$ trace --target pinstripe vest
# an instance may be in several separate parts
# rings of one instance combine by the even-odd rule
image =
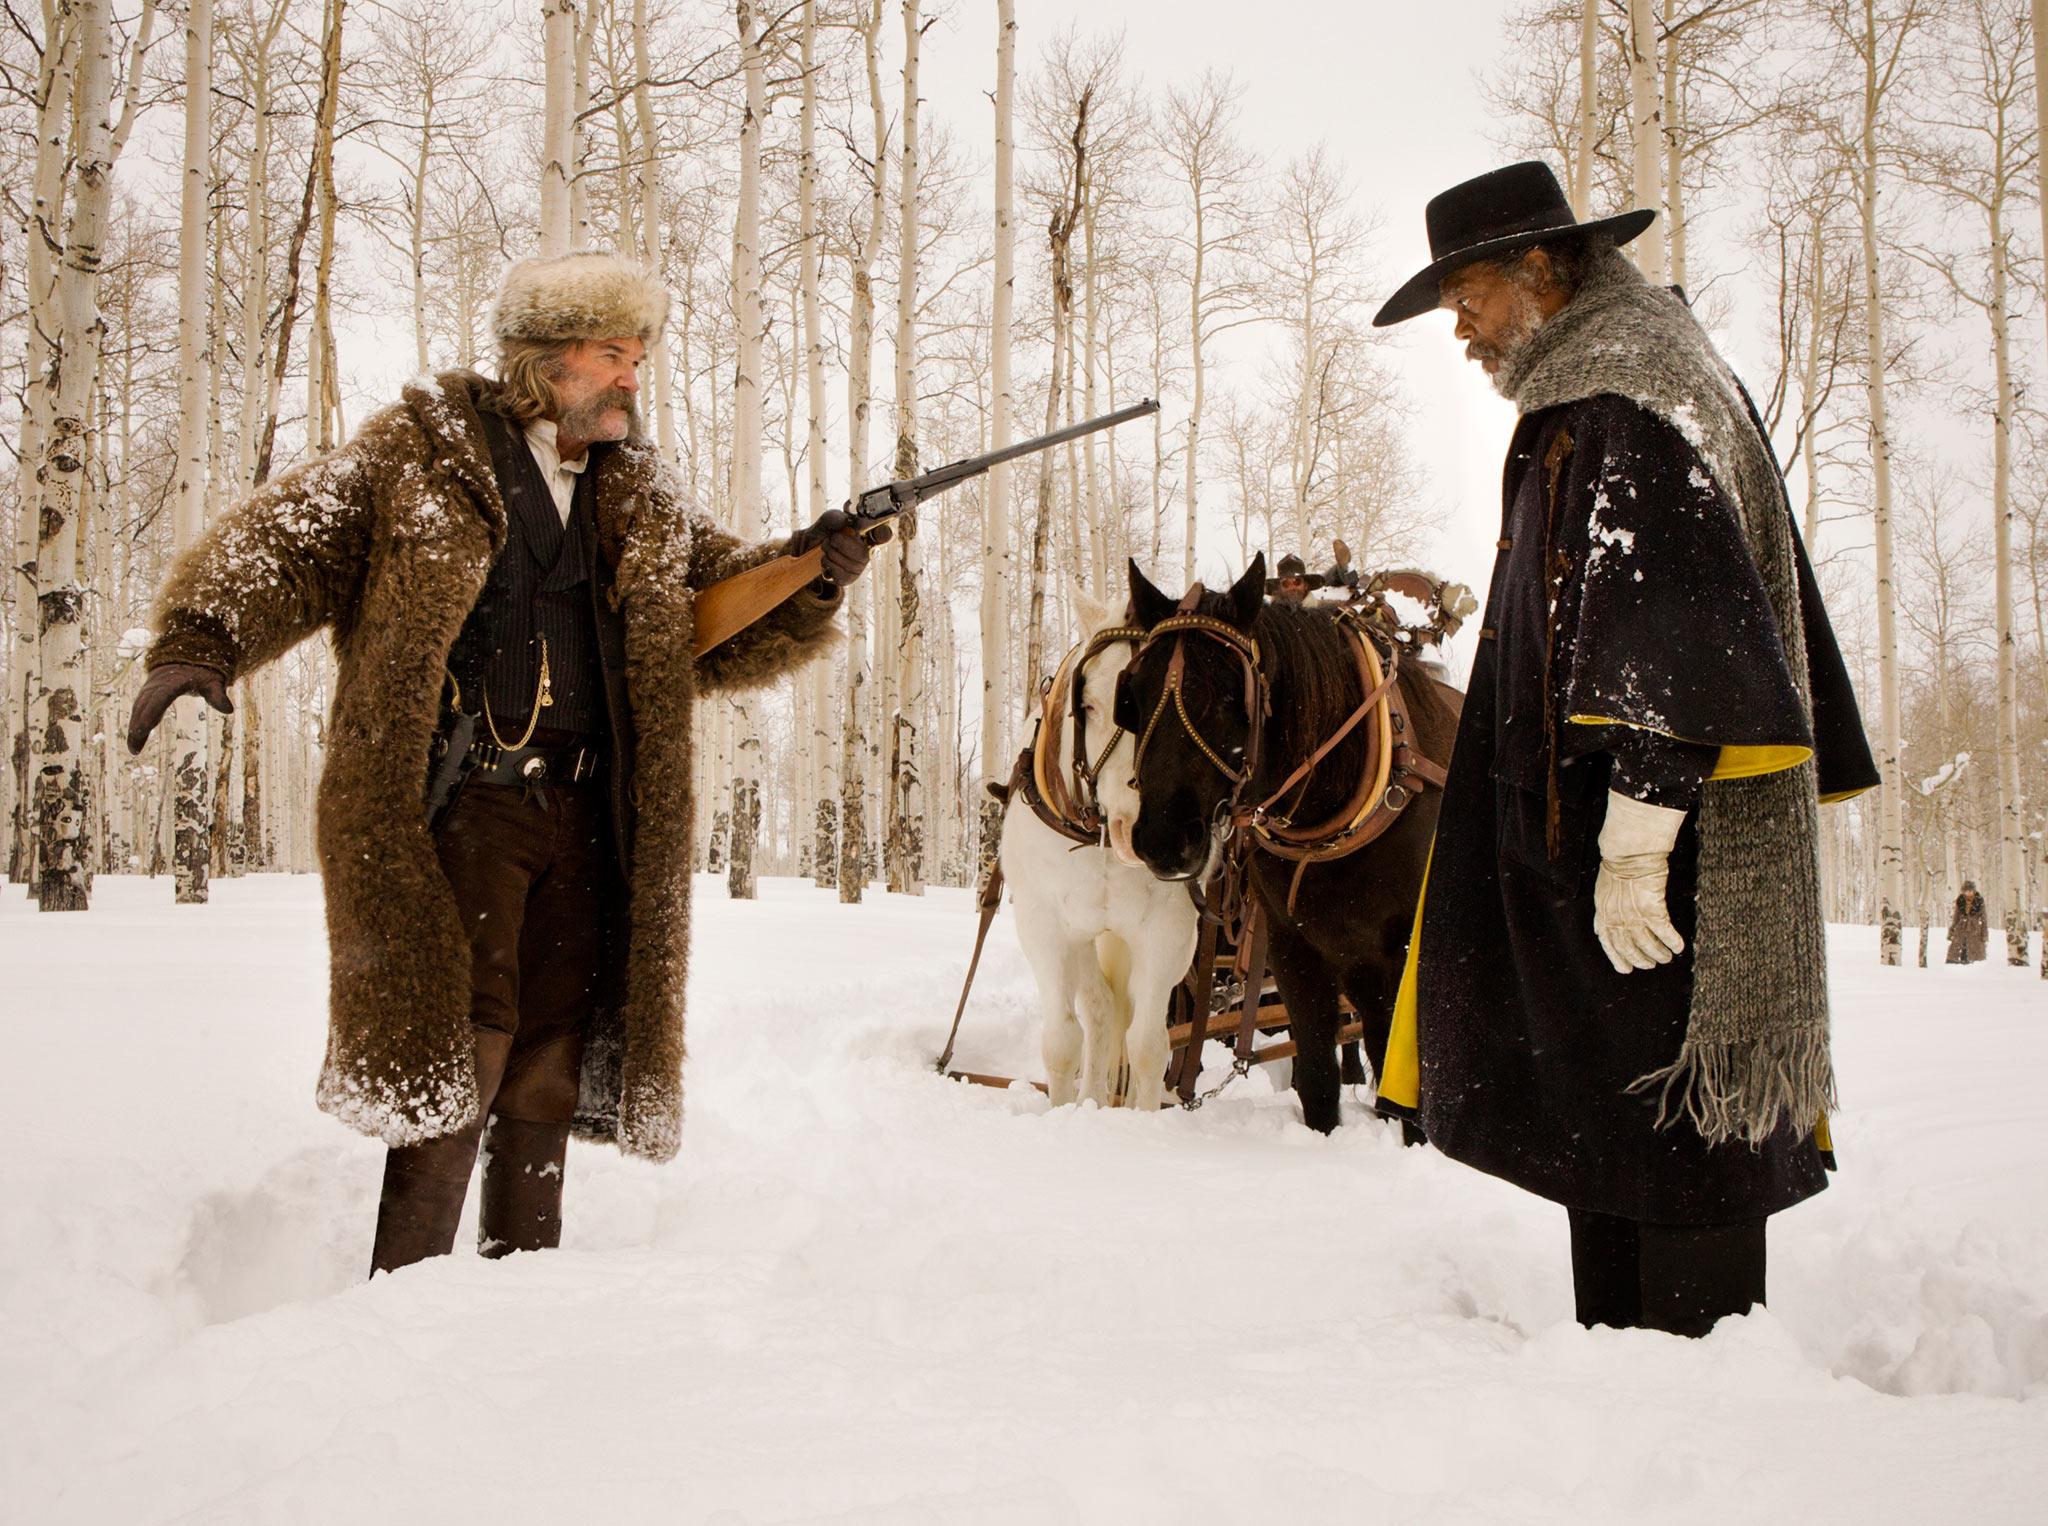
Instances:
[[[489,572],[486,585],[450,652],[449,667],[462,689],[465,709],[480,713],[485,696],[499,736],[516,743],[536,711],[544,641],[552,703],[538,711],[539,728],[600,737],[609,731],[593,610],[595,472],[587,469],[578,476],[571,514],[565,527],[542,471],[514,422],[487,410],[481,414],[508,520],[508,536]]]

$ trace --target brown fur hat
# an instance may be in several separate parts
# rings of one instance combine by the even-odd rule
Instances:
[[[650,344],[665,320],[670,297],[658,280],[622,254],[585,250],[561,256],[520,261],[508,269],[490,316],[491,330],[498,340],[568,341],[633,337]]]

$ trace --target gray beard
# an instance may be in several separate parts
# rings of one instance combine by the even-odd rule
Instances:
[[[627,428],[622,438],[633,439],[640,435],[640,421],[635,404],[629,397],[622,400],[619,394],[601,395],[564,410],[557,421],[557,427],[560,432],[577,439],[598,440],[613,438],[601,430],[604,414],[622,408],[627,418]]]
[[[1497,345],[1498,364],[1488,380],[1499,395],[1513,402],[1522,368],[1520,364],[1546,321],[1532,298],[1528,298],[1518,309],[1514,318]]]

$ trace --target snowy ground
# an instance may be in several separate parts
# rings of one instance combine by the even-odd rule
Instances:
[[[466,1253],[364,1285],[381,1151],[313,1110],[325,988],[317,884],[305,878],[220,883],[209,908],[174,910],[167,881],[101,880],[88,915],[39,918],[10,886],[1,900],[0,1518],[10,1522],[1006,1522],[1664,1521],[2043,1522],[2048,1494],[2048,984],[2003,966],[1880,972],[1866,929],[1836,934],[1841,1173],[1823,1197],[1774,1221],[1772,1307],[1697,1343],[1572,1325],[1562,1212],[1399,1141],[1360,1114],[1325,1141],[1257,1076],[1200,1114],[1050,1113],[1038,1095],[949,1085],[929,1073],[972,933],[967,898],[951,892],[848,909],[796,882],[769,882],[753,906],[700,886],[685,1151],[661,1170],[576,1146],[563,1251],[487,1264]],[[999,927],[962,1048],[972,1068],[1034,1072],[1028,973]]]

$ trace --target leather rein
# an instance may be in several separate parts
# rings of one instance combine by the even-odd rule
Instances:
[[[1246,801],[1259,771],[1265,726],[1271,715],[1271,687],[1253,638],[1224,621],[1194,612],[1203,590],[1198,582],[1185,594],[1176,612],[1143,633],[1133,664],[1160,639],[1172,640],[1165,685],[1137,743],[1134,772],[1170,708],[1199,751],[1233,786],[1210,825],[1213,836],[1248,843],[1296,865],[1287,902],[1290,914],[1307,865],[1332,861],[1357,852],[1385,833],[1424,786],[1443,787],[1446,771],[1415,748],[1407,702],[1400,689],[1400,647],[1391,642],[1383,659],[1366,622],[1340,606],[1336,617],[1353,641],[1363,699],[1277,786],[1255,803]],[[1242,766],[1234,767],[1201,733],[1186,705],[1182,685],[1188,637],[1216,641],[1239,661],[1249,728]],[[1304,792],[1315,769],[1361,724],[1367,726],[1368,753],[1348,801],[1328,820],[1303,827],[1281,805],[1298,790]]]

